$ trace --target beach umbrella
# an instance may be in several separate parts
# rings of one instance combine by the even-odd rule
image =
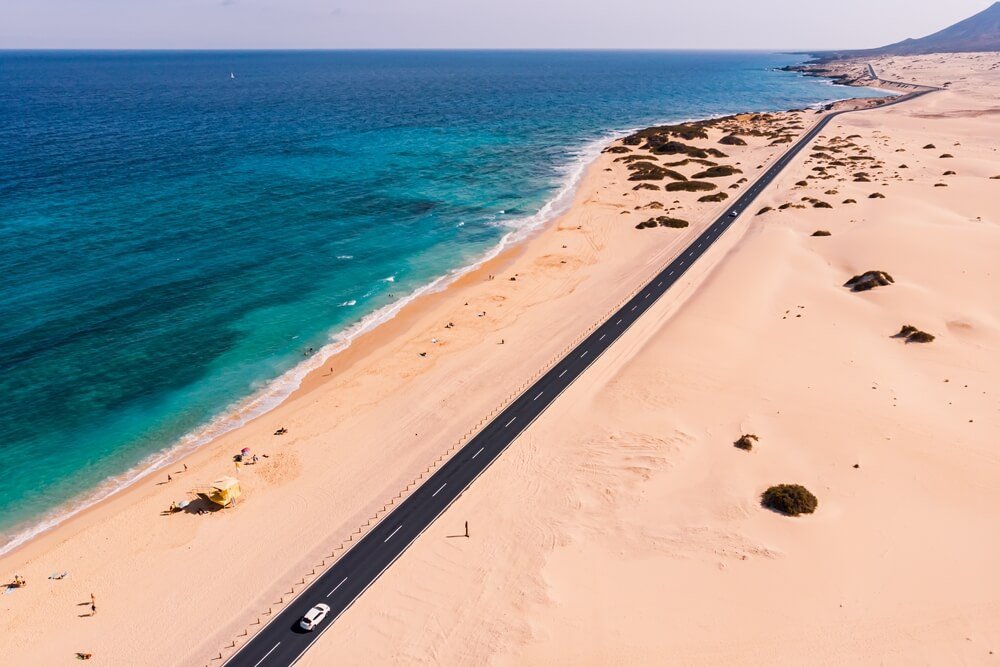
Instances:
[[[241,454],[244,456],[248,455],[250,452],[250,448],[246,447],[245,447],[241,450]]]

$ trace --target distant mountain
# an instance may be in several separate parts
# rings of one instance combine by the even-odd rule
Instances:
[[[810,54],[822,60],[890,55],[913,55],[946,52],[1000,51],[1000,0],[985,10],[938,32],[918,39],[909,38],[899,42],[878,48],[860,50],[813,52]]]

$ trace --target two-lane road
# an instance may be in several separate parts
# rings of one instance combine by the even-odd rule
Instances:
[[[738,218],[765,188],[799,152],[811,142],[835,116],[846,112],[835,112],[824,117],[777,160],[700,235],[632,298],[505,409],[376,526],[282,610],[225,664],[236,667],[282,667],[294,664],[303,654],[370,585],[454,502],[555,399],[642,316],[708,249]],[[330,614],[316,632],[299,631],[298,623],[305,612],[319,602],[331,606]],[[897,98],[883,106],[899,103],[930,91],[921,91]]]

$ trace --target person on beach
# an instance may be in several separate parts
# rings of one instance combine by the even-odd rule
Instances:
[[[172,477],[169,473],[167,476],[167,482],[171,482],[172,481]]]
[[[95,616],[96,614],[96,604],[92,603],[91,606],[91,616]]]

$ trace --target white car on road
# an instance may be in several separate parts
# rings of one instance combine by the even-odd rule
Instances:
[[[300,627],[305,630],[312,631],[323,621],[330,611],[330,606],[320,603],[310,609],[300,621]]]

